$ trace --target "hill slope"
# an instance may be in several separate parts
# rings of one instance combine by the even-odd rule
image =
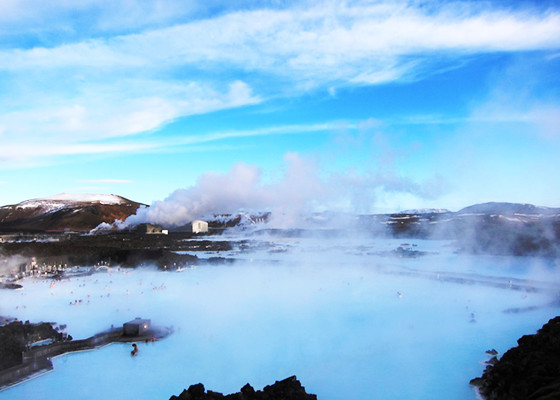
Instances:
[[[560,208],[541,207],[528,204],[504,203],[485,203],[469,206],[455,213],[424,213],[396,214],[390,215],[386,223],[391,236],[439,239],[452,239],[457,240],[463,250],[472,253],[484,253],[504,255],[535,255],[553,257],[560,257]]]
[[[137,209],[144,204],[132,201],[120,196],[99,194],[61,194],[55,196],[25,201],[17,204],[0,207],[0,231],[7,232],[37,232],[70,230],[80,232],[89,231],[103,222],[112,223],[118,219],[123,220],[129,216],[136,213]]]
[[[487,203],[477,204],[464,208],[456,213],[459,214],[474,214],[478,213],[487,214],[494,214],[506,216],[537,216],[560,215],[560,208],[553,208],[537,206],[530,204],[507,203],[501,202],[491,202]]]

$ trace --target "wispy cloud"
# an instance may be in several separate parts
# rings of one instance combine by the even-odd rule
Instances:
[[[4,43],[10,43],[9,40],[27,40],[49,42],[63,37],[67,40],[90,36],[96,36],[126,32],[160,26],[182,20],[194,14],[199,14],[204,11],[204,6],[200,2],[187,0],[178,2],[174,0],[84,0],[77,2],[62,0],[53,0],[46,2],[39,0],[3,0],[2,5],[2,13],[0,13],[0,23],[7,28],[0,33]]]
[[[182,151],[203,151],[208,149],[207,147],[199,148],[202,144],[218,143],[227,139],[277,135],[295,135],[305,133],[316,133],[329,132],[340,127],[340,122],[334,121],[320,124],[284,125],[251,130],[218,131],[204,134],[197,134],[159,139],[154,141],[151,137],[141,140],[137,140],[132,143],[119,141],[105,144],[95,143],[61,144],[26,143],[7,145],[1,149],[6,153],[0,161],[0,166],[8,167],[16,163],[24,164],[34,160],[33,165],[37,165],[37,158],[47,162],[54,157],[76,155],[90,155],[131,154],[167,151],[175,151],[178,147],[182,147]],[[231,145],[223,145],[224,150],[232,150]],[[345,127],[350,128],[356,126],[351,123],[345,123]],[[213,147],[213,150],[219,150],[219,147]]]
[[[538,63],[533,60],[520,57],[501,72],[492,82],[492,87],[487,96],[478,100],[471,112],[470,118],[471,122],[481,122],[515,124],[518,128],[529,132],[533,137],[536,135],[546,139],[560,139],[560,103],[556,89],[555,83],[557,75],[558,61],[553,58],[544,57],[545,62]]]
[[[78,183],[91,183],[96,184],[100,183],[107,184],[129,184],[133,182],[132,180],[126,179],[113,179],[109,178],[107,179],[80,179],[75,181]]]
[[[298,125],[286,125],[250,130],[229,131],[217,132],[181,138],[177,138],[167,143],[168,146],[197,144],[202,143],[217,141],[234,138],[243,138],[260,136],[283,135],[292,135],[305,133],[322,132],[327,132],[338,128],[341,123],[336,122],[330,122],[318,124]],[[349,128],[353,127],[353,124],[346,123],[345,126]]]
[[[10,58],[11,63],[1,62],[0,69],[17,70],[28,68],[93,67],[148,67],[159,70],[171,67],[206,62],[198,68],[223,64],[236,65],[240,68],[290,74],[297,71],[309,76],[314,68],[323,79],[355,79],[358,75],[372,71],[392,70],[405,64],[398,56],[419,57],[428,52],[464,52],[468,53],[557,49],[560,44],[560,13],[552,12],[535,14],[476,8],[450,3],[430,12],[414,3],[398,2],[381,2],[350,5],[343,3],[332,2],[308,7],[298,6],[283,10],[267,9],[234,12],[216,17],[133,34],[90,40],[58,46],[16,50],[6,50],[0,53],[2,59]]]
[[[517,123],[522,123],[532,127],[534,133],[550,139],[556,138],[560,138],[560,105],[556,104],[533,104],[525,108],[521,108],[500,104],[487,103],[480,108],[476,110],[470,121],[475,122]]]
[[[3,82],[0,97],[0,158],[25,161],[32,157],[46,157],[103,152],[149,151],[166,145],[157,143],[107,144],[99,141],[155,131],[181,117],[258,104],[276,96],[295,96],[314,89],[334,90],[338,87],[420,79],[438,69],[435,59],[453,63],[467,56],[491,52],[514,52],[540,50],[558,51],[560,44],[560,11],[551,11],[491,9],[484,3],[451,3],[426,7],[417,2],[321,2],[303,2],[290,6],[233,10],[223,8],[221,13],[211,15],[192,2],[185,2],[174,15],[176,3],[168,0],[157,2],[121,1],[116,3],[116,16],[127,14],[131,18],[110,17],[112,2],[83,2],[77,6],[64,1],[44,3],[32,0],[11,0],[5,4],[6,12],[0,21],[14,25],[15,32],[40,37],[42,32],[48,40],[18,42],[15,38],[0,50],[0,78]],[[264,133],[260,132],[230,132],[183,138],[179,142],[190,144]],[[69,21],[70,25],[54,32],[49,17]],[[92,20],[80,34],[76,29],[87,14]],[[71,10],[79,16],[70,20],[64,19]],[[20,151],[19,159],[13,158],[14,151]],[[28,16],[23,10],[33,10]]]
[[[20,142],[22,136],[35,137],[42,141],[60,141],[70,143],[131,135],[155,129],[177,117],[210,112],[222,109],[257,103],[259,99],[251,94],[251,89],[244,82],[236,81],[229,84],[223,93],[211,87],[194,83],[178,84],[140,80],[129,80],[118,83],[124,86],[121,91],[103,85],[83,84],[83,97],[78,99],[67,99],[67,105],[63,99],[51,99],[50,94],[35,101],[31,100],[26,108],[0,114],[0,128],[4,133],[2,140],[9,145],[11,139],[16,143]]]

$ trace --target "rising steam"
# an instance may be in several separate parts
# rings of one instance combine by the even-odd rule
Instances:
[[[265,182],[262,172],[258,167],[241,163],[234,165],[228,172],[221,174],[210,172],[201,175],[194,186],[176,190],[162,201],[156,201],[148,208],[140,208],[136,214],[130,217],[119,226],[126,227],[146,222],[168,226],[181,226],[195,219],[200,218],[216,213],[234,213],[241,210],[250,211],[272,211],[272,221],[283,225],[296,223],[303,216],[308,215],[312,212],[324,210],[337,211],[370,212],[374,206],[377,192],[406,193],[423,198],[434,198],[441,194],[440,188],[435,188],[433,183],[426,185],[418,184],[392,173],[369,173],[359,174],[355,172],[325,176],[320,173],[317,163],[290,152],[284,158],[285,165],[279,179],[273,182]]]

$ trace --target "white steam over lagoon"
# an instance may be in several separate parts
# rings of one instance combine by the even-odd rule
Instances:
[[[59,281],[25,278],[22,291],[0,291],[0,314],[15,316],[22,320],[55,322],[68,325],[67,331],[75,338],[84,338],[137,317],[150,318],[154,325],[175,327],[173,335],[152,344],[139,343],[139,357],[130,357],[130,344],[113,344],[97,350],[70,354],[54,358],[54,371],[1,392],[0,399],[79,399],[110,398],[165,399],[200,381],[209,389],[224,393],[236,392],[249,381],[256,389],[295,374],[310,393],[316,393],[321,400],[356,399],[449,399],[468,400],[477,398],[468,381],[482,373],[487,349],[496,348],[501,354],[514,345],[521,335],[533,333],[558,312],[558,261],[549,259],[456,254],[454,242],[393,239],[265,236],[249,236],[243,245],[229,252],[205,254],[237,258],[236,262],[165,272],[152,268],[118,269]]]

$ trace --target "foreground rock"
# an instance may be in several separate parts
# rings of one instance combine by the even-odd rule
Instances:
[[[169,400],[216,400],[220,399],[235,400],[315,400],[318,398],[313,394],[307,394],[304,388],[296,377],[295,375],[281,381],[277,381],[272,385],[267,386],[261,391],[255,391],[248,383],[237,393],[226,395],[216,392],[210,391],[206,391],[204,387],[201,383],[195,385],[191,385],[188,390],[184,390],[179,396],[172,396]]]
[[[481,377],[471,380],[471,384],[477,387],[484,399],[489,400],[547,400],[560,399],[560,316],[552,319],[539,330],[537,334],[523,336],[518,341],[518,346],[509,350],[493,365],[488,366]]]

